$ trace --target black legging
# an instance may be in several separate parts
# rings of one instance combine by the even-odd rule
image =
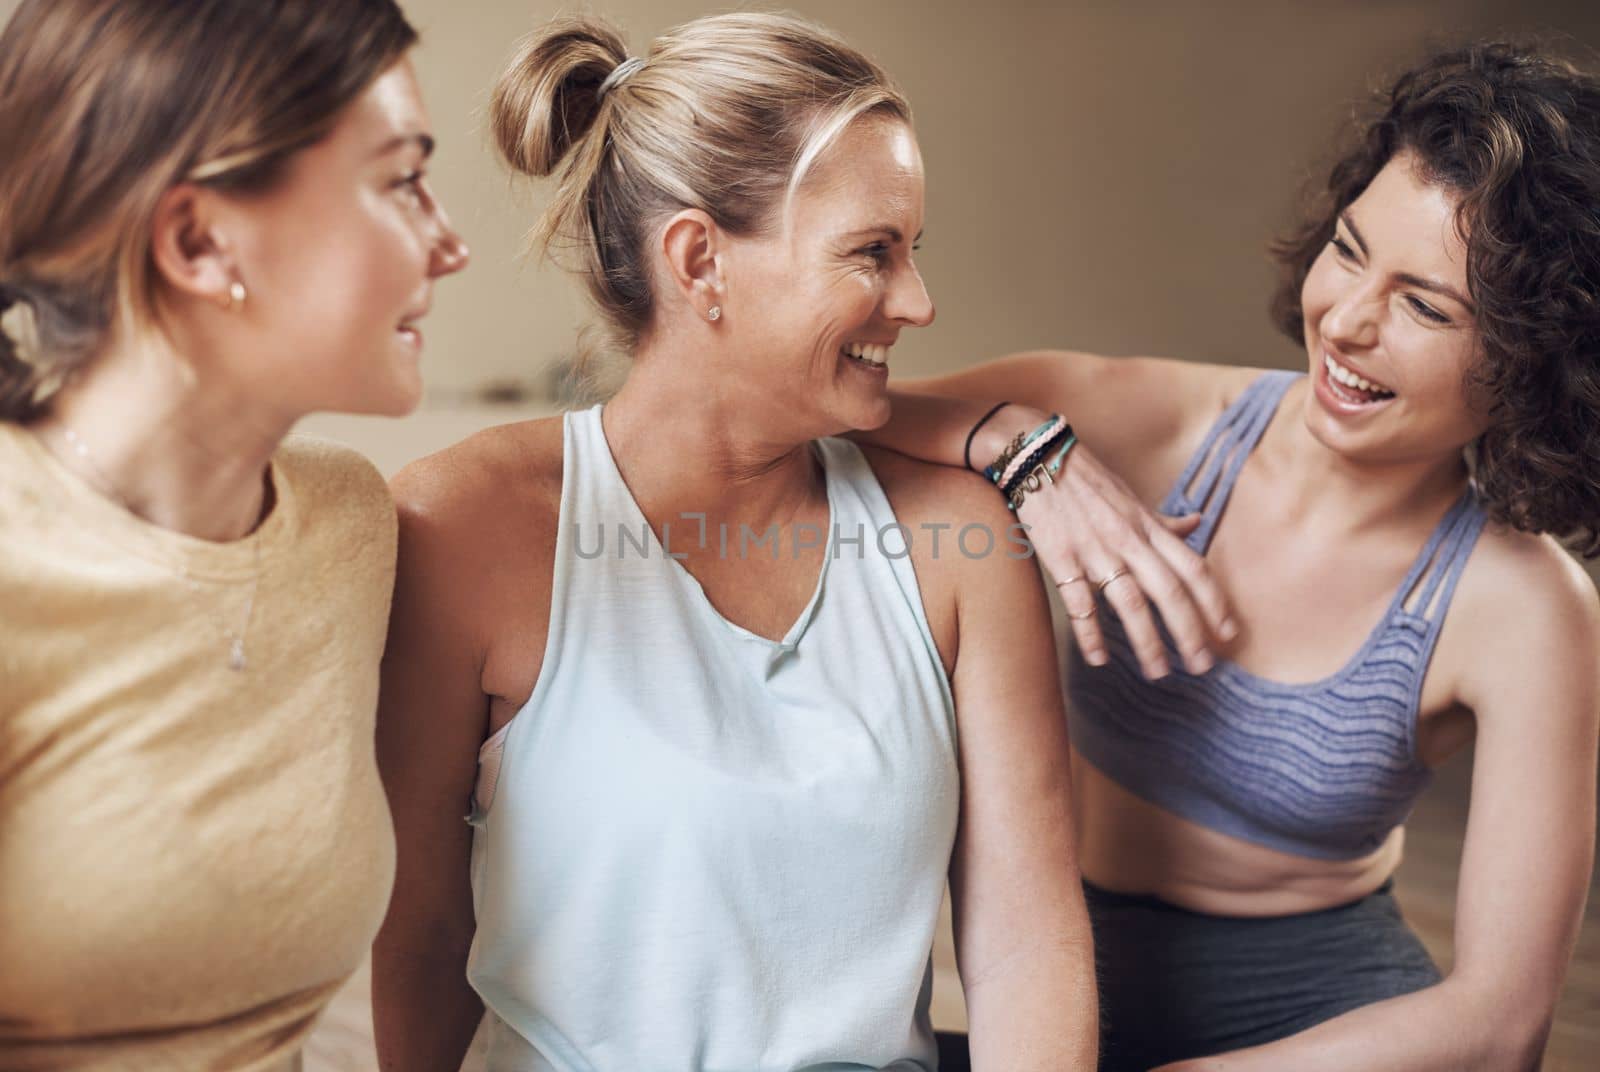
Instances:
[[[970,1058],[967,1035],[963,1033],[936,1032],[939,1072],[970,1072]]]
[[[1094,935],[1102,1023],[1100,1072],[1142,1072],[1165,1063],[1259,1045],[1292,1035],[1354,1008],[1422,989],[1439,981],[1439,971],[1401,916],[1388,884],[1364,899],[1326,910],[1282,917],[1243,918],[1213,916],[1189,911],[1153,898],[1106,891],[1084,884]]]
[[[1421,989],[1440,981],[1437,968],[1402,918],[1389,884],[1355,903],[1301,915],[1245,919],[1197,914],[1152,898],[1114,893],[1084,884],[1094,932],[1102,1024],[1100,1072],[1143,1072],[1162,1064],[1261,1044],[1291,1035],[1357,1007]],[[971,1072],[967,1035],[937,1032],[939,1072]]]

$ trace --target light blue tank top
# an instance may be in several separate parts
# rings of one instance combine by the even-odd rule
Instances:
[[[472,876],[477,924],[467,975],[489,1010],[491,1072],[764,1072],[933,1069],[937,1060],[929,1015],[932,944],[957,822],[959,794],[953,701],[904,545],[876,537],[896,520],[861,451],[845,440],[814,444],[826,478],[831,546],[809,604],[780,643],[756,635],[722,618],[689,572],[667,557],[613,463],[598,407],[566,416],[562,492],[548,644],[535,691],[501,736],[487,743],[474,813]],[[699,539],[696,523],[684,520],[669,530],[669,547]],[[729,533],[728,555],[740,554],[739,534]]]
[[[1314,683],[1286,684],[1259,677],[1224,659],[1203,677],[1178,670],[1158,682],[1144,680],[1120,620],[1104,606],[1100,618],[1111,658],[1104,668],[1089,668],[1074,648],[1070,656],[1068,691],[1073,746],[1085,759],[1125,789],[1189,820],[1276,850],[1312,858],[1351,859],[1371,853],[1405,817],[1432,775],[1415,753],[1415,728],[1423,680],[1455,587],[1486,519],[1470,488],[1439,522],[1397,590],[1385,614],[1359,651],[1335,674]],[[1297,373],[1269,372],[1256,379],[1218,420],[1160,508],[1171,516],[1201,512],[1203,521],[1187,540],[1204,555],[1247,458],[1258,444]],[[1182,665],[1169,635],[1164,635],[1174,668]]]

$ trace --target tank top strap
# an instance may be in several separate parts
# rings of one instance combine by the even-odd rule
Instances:
[[[1252,381],[1218,418],[1161,505],[1161,511],[1171,516],[1202,512],[1202,523],[1186,538],[1191,547],[1203,554],[1207,549],[1244,464],[1270,424],[1287,390],[1303,374],[1285,370],[1268,370]]]
[[[1442,623],[1456,586],[1485,523],[1487,516],[1470,487],[1447,513],[1431,535],[1397,593],[1394,611],[1404,611],[1429,623],[1431,633]]]
[[[572,495],[563,494],[561,526],[575,532],[580,526],[598,524],[606,520],[632,522],[638,513],[633,505],[634,501],[612,457],[602,424],[603,404],[596,404],[587,408],[567,412],[564,417],[563,490],[571,489]],[[578,560],[587,561],[594,557],[586,551]],[[584,541],[577,541],[576,546],[581,548]]]

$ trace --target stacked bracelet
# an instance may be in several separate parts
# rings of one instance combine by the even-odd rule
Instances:
[[[993,483],[999,483],[1001,474],[1024,444],[1027,438],[1027,433],[1018,433],[992,462],[983,471],[983,475]]]
[[[1020,455],[1031,452],[1042,436],[1051,433],[1057,423],[1065,424],[1059,416],[1052,416],[1049,420],[1027,433],[1019,433],[984,471],[984,475],[998,486],[1003,486],[1005,476]]]
[[[1077,439],[1069,427],[1053,456],[1022,475],[1007,494],[1008,505],[1014,512],[1020,508],[1028,494],[1036,491],[1046,483],[1053,483],[1072,448],[1076,445]]]
[[[1052,415],[1048,420],[1027,434],[1019,434],[984,472],[995,483],[1013,510],[1018,509],[1028,493],[1036,490],[1046,482],[1052,483],[1076,440],[1070,425],[1059,415]]]
[[[1048,421],[1036,428],[1006,467],[996,483],[1004,493],[1024,474],[1029,472],[1058,444],[1063,433],[1070,434],[1071,428],[1061,416],[1053,415]]]

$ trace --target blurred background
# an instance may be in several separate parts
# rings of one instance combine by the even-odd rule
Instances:
[[[1485,35],[1535,35],[1590,63],[1600,48],[1600,4],[1538,0],[1073,0],[1051,3],[1028,0],[797,0],[784,6],[825,23],[876,58],[900,81],[913,103],[928,174],[927,230],[919,262],[940,313],[933,328],[906,334],[893,353],[896,376],[925,375],[1017,349],[1048,346],[1299,368],[1305,355],[1271,329],[1265,311],[1275,278],[1264,247],[1293,218],[1299,192],[1342,145],[1344,123],[1366,93],[1430,49]],[[318,415],[304,429],[352,442],[388,473],[487,424],[553,412],[569,397],[571,365],[589,314],[574,282],[521,254],[542,197],[496,164],[485,130],[487,95],[520,36],[564,8],[528,0],[401,0],[424,38],[415,60],[440,144],[431,181],[474,251],[471,270],[440,285],[426,331],[429,396],[420,412],[402,422]],[[1449,966],[1454,886],[1470,771],[1470,755],[1444,769],[1415,816],[1400,888],[1402,903],[1442,966]],[[1592,1069],[1600,1049],[1600,930],[1590,912],[1545,1069]],[[363,972],[341,995],[307,1050],[307,1072],[374,1069]],[[723,7],[683,0],[604,0],[583,7],[614,18],[642,56],[655,33]],[[965,1022],[947,943],[941,943],[935,1012],[942,1027]]]
[[[905,88],[914,106],[928,177],[927,230],[919,262],[940,312],[935,327],[907,335],[894,353],[897,375],[930,374],[1015,349],[1045,345],[1245,363],[1300,365],[1303,356],[1270,329],[1264,310],[1275,277],[1263,247],[1292,217],[1298,191],[1336,149],[1353,102],[1429,48],[1481,34],[1534,32],[1584,56],[1600,46],[1600,5],[1519,0],[1325,0],[1063,2],[918,0],[801,0],[786,6],[823,22],[878,59]],[[525,181],[511,179],[490,153],[484,118],[490,89],[519,37],[563,7],[524,0],[410,0],[403,5],[424,35],[415,61],[441,142],[432,181],[475,252],[470,273],[442,284],[429,328],[427,373],[438,405],[506,388],[544,397],[568,360],[587,314],[575,286],[553,268],[518,260],[541,198]],[[688,0],[605,0],[584,8],[613,17],[641,56],[657,32],[720,7]]]
[[[1349,118],[1372,91],[1429,50],[1491,35],[1534,36],[1583,61],[1600,54],[1600,4],[1563,0],[1072,0],[991,0],[800,0],[783,6],[823,22],[875,57],[902,84],[913,104],[928,177],[926,234],[918,261],[939,311],[935,326],[906,334],[893,353],[895,376],[928,375],[1013,350],[1046,346],[1267,366],[1304,367],[1304,353],[1272,328],[1265,312],[1276,278],[1265,246],[1294,219],[1303,192],[1345,143]],[[604,0],[577,8],[520,0],[410,0],[403,5],[423,34],[415,63],[440,141],[431,181],[474,251],[470,271],[439,286],[427,330],[428,402],[408,421],[318,416],[305,429],[360,445],[387,473],[490,422],[549,412],[574,396],[573,364],[591,316],[577,285],[557,268],[524,255],[544,191],[498,165],[486,131],[487,97],[518,38],[559,11],[587,10],[612,18],[641,56],[655,34],[696,16],[730,8],[679,0]],[[601,384],[615,377],[620,360],[600,358],[586,367]]]

